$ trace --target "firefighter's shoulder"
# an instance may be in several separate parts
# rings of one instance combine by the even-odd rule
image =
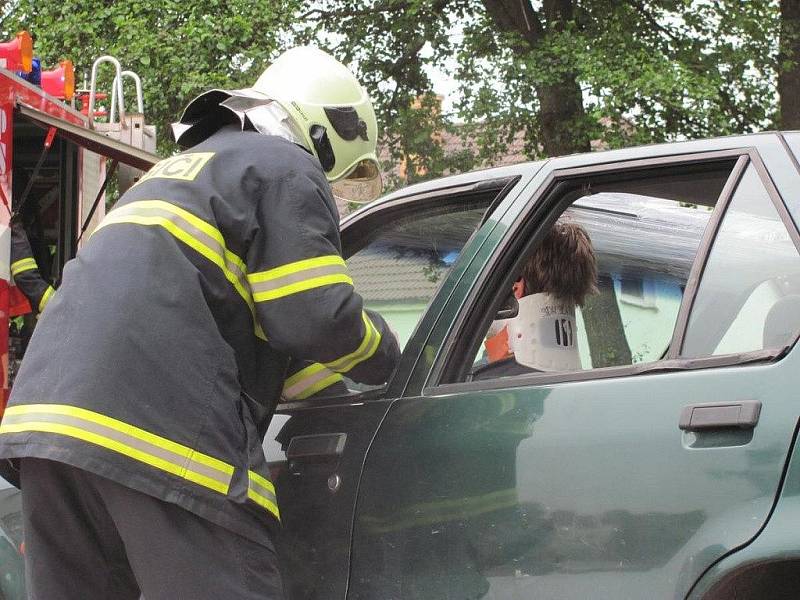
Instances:
[[[212,161],[217,163],[214,167],[241,172],[246,171],[249,167],[256,168],[262,177],[283,178],[301,173],[314,179],[324,179],[324,174],[317,159],[307,150],[295,143],[280,136],[260,134],[252,131],[240,131],[224,128],[210,137],[204,142],[192,148],[190,152],[213,152],[217,155]]]

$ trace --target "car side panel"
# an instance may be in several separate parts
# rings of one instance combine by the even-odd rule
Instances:
[[[800,547],[797,534],[797,525],[800,521],[800,451],[795,440],[792,456],[788,464],[781,492],[773,513],[765,527],[752,542],[713,565],[696,584],[688,597],[691,600],[724,597],[719,595],[721,588],[736,589],[731,581],[753,571],[772,572],[775,565],[783,564],[791,566],[792,573],[787,583],[791,590],[789,597],[796,597],[800,584],[798,569],[800,565]],[[740,600],[751,600],[764,597],[778,597],[775,589],[757,586],[750,588],[749,594],[737,589]]]
[[[405,349],[395,373],[386,388],[336,399],[313,399],[280,406],[271,423],[264,440],[265,453],[275,474],[276,489],[282,516],[282,533],[278,546],[287,597],[293,600],[327,600],[345,597],[348,581],[353,517],[358,483],[367,450],[393,399],[399,395],[414,365],[429,328],[461,277],[464,269],[496,223],[492,220],[478,230],[463,249],[462,254],[432,300]],[[310,456],[292,459],[286,454],[292,441],[309,436],[337,437],[345,442],[340,454],[333,456]],[[535,167],[522,169],[517,186],[508,193],[515,198],[528,180]],[[385,220],[381,206],[373,206],[365,219]],[[351,237],[346,224],[341,235],[351,249],[359,245]],[[398,455],[398,467],[403,460]]]
[[[715,561],[755,536],[770,513],[797,420],[797,410],[787,390],[795,389],[800,351],[780,363],[477,392],[400,400],[393,404],[370,450],[361,483],[355,528],[350,598],[479,598],[490,592],[497,598],[682,598],[699,575]],[[753,432],[681,433],[677,424],[686,404],[746,398],[763,402],[762,418]]]
[[[276,546],[280,560],[286,596],[290,599],[326,599],[344,598],[346,592],[352,518],[358,480],[366,450],[390,403],[378,400],[364,403],[346,404],[342,402],[322,403],[318,406],[302,406],[282,408],[273,418],[265,439],[265,449],[275,483],[282,519],[282,530]],[[343,436],[344,444],[340,454],[309,456],[287,460],[286,451],[289,443],[303,436]]]

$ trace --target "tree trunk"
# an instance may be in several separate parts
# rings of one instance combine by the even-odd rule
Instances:
[[[555,85],[539,86],[536,90],[540,105],[540,116],[542,140],[544,153],[549,156],[555,156],[590,151],[590,140],[586,133],[585,114],[581,89],[574,75],[570,74],[565,76],[563,81]]]
[[[535,91],[540,105],[538,139],[546,156],[553,156],[590,151],[590,141],[585,124],[585,114],[581,89],[575,72],[569,69],[559,70],[554,82],[538,86]],[[513,47],[516,54],[522,57],[538,46],[550,31],[562,32],[574,16],[573,0],[544,0],[542,8],[536,11],[529,0],[483,0],[483,5],[500,30],[521,35],[521,42]],[[558,64],[558,57],[552,63]]]
[[[632,355],[626,338],[612,279],[606,276],[602,276],[598,278],[598,294],[588,297],[582,311],[583,318],[589,343],[593,368],[626,365],[632,364]]]
[[[781,14],[780,51],[778,59],[778,89],[780,100],[780,119],[779,128],[784,129],[800,129],[800,0],[781,0],[780,5]]]

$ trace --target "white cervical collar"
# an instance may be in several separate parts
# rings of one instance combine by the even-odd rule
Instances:
[[[577,344],[577,329],[574,305],[562,302],[550,294],[540,293],[519,298],[519,311],[516,317],[508,321],[509,345],[517,363],[542,371],[570,371],[580,369],[580,360]]]

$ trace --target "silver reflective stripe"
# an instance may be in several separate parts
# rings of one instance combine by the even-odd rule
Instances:
[[[296,272],[287,274],[270,280],[258,282],[251,282],[251,288],[253,293],[271,291],[292,284],[324,276],[341,274],[345,275],[349,274],[346,265],[333,264],[311,268]]]
[[[191,471],[215,481],[227,490],[231,480],[231,475],[168,449],[148,442],[144,440],[99,423],[64,414],[41,412],[31,412],[20,414],[5,414],[2,419],[2,427],[12,426],[16,424],[37,422],[60,425],[71,427],[103,437],[186,470]],[[138,457],[107,444],[102,444],[106,447],[133,458]]]
[[[274,504],[277,505],[277,501],[275,493],[271,490],[267,488],[262,485],[252,476],[252,472],[250,475],[249,482],[250,488],[263,497],[267,499]]]
[[[249,478],[248,493],[248,498],[263,508],[271,513],[280,521],[280,512],[278,508],[273,485],[271,481],[264,477],[253,471],[248,471]]]
[[[283,390],[283,394],[285,398],[290,399],[296,398],[302,394],[302,392],[319,382],[335,374],[330,370],[319,364],[319,370],[306,377],[301,379],[297,382]]]
[[[251,312],[254,322],[255,336],[266,340],[266,336],[258,321],[255,311],[253,299],[246,276],[246,268],[242,259],[227,249],[223,235],[216,227],[190,212],[178,206],[163,200],[152,199],[135,201],[127,205],[116,208],[109,213],[96,229],[95,233],[111,225],[120,224],[131,224],[162,227],[174,237],[190,247],[221,269],[227,279],[246,303]]]
[[[249,284],[246,276],[235,262],[231,261],[226,254],[226,248],[215,239],[193,225],[179,215],[167,210],[155,207],[142,206],[132,203],[115,209],[107,214],[112,218],[126,216],[159,217],[169,220],[193,238],[199,241],[212,250],[222,258],[226,266],[234,275],[244,289],[248,289]]]

